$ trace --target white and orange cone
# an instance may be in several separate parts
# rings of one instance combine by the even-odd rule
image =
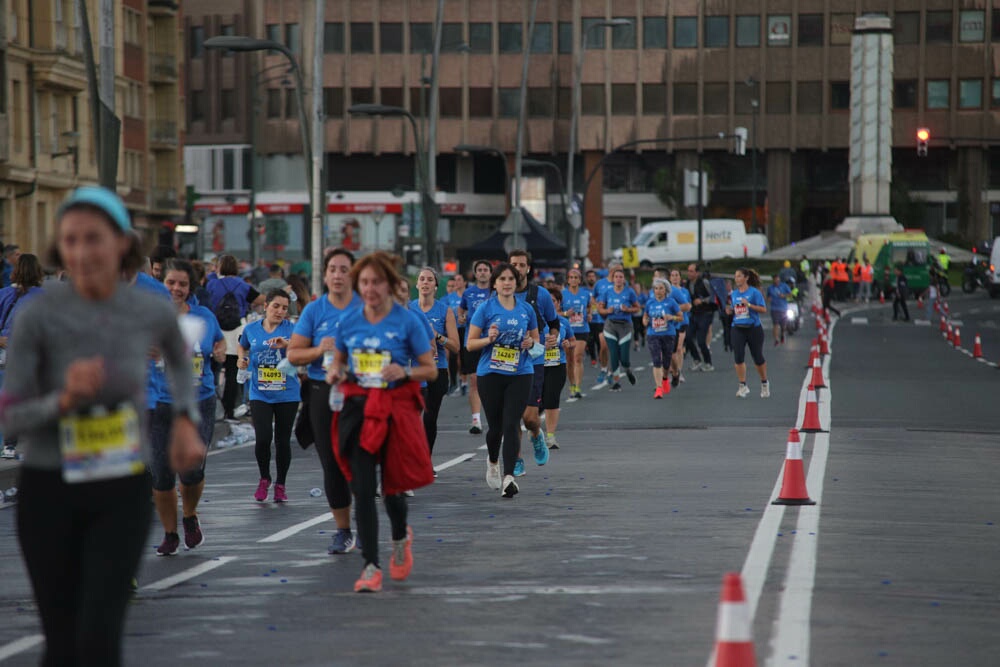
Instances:
[[[961,345],[960,329],[957,327],[954,329],[953,346],[958,349]]]
[[[782,485],[779,495],[780,496],[771,503],[777,505],[815,505],[816,501],[811,500],[807,491],[802,456],[802,448],[797,429],[792,428],[789,432]]]
[[[982,347],[980,335],[977,333],[974,339],[973,358],[979,359],[983,357],[982,351]]]
[[[810,381],[811,385],[817,388],[824,388],[826,387],[823,375],[821,363],[818,357],[815,357],[813,362],[812,371],[812,377]]]
[[[716,656],[715,667],[756,667],[755,653],[751,633],[750,615],[740,575],[734,572],[724,575],[717,620],[716,643]]]
[[[806,405],[802,424],[798,431],[811,433],[820,432],[825,432],[822,428],[819,418],[817,392],[816,388],[810,384],[808,388]]]

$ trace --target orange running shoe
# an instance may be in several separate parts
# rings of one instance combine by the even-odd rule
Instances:
[[[382,589],[382,584],[383,578],[381,570],[373,563],[369,563],[364,568],[359,579],[354,583],[354,592],[380,592]]]
[[[413,558],[411,549],[413,534],[412,527],[407,526],[407,537],[401,540],[393,540],[393,546],[392,555],[390,559],[390,575],[393,580],[401,581],[406,579],[410,575],[413,564]]]
[[[655,388],[653,399],[662,399],[664,394],[662,386]]]
[[[664,397],[669,394],[671,390],[672,386],[670,379],[664,379],[661,385],[663,392]]]

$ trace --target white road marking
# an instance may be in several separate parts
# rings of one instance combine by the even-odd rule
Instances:
[[[238,558],[234,556],[224,556],[200,564],[182,572],[141,587],[142,590],[165,590],[178,584],[215,569]]]
[[[925,320],[917,319],[913,322],[915,326],[925,326],[930,327],[931,325],[931,321],[929,320]]]
[[[853,324],[866,325],[870,323],[867,317],[851,317],[851,323]]]
[[[281,541],[310,527],[333,519],[331,512],[327,511],[322,514],[305,521],[299,523],[257,541],[259,543],[272,543]]]
[[[438,472],[454,466],[458,464],[469,460],[475,457],[475,453],[467,453],[452,459],[434,467],[434,471]]]
[[[651,595],[674,594],[690,591],[688,587],[677,585],[672,586],[656,585],[629,586],[625,585],[566,585],[562,586],[551,585],[511,584],[509,585],[499,585],[443,587],[426,587],[412,588],[407,591],[408,595],[424,595],[445,597],[466,596],[486,596],[492,598],[497,596],[514,594],[523,595]]]
[[[44,636],[41,634],[36,634],[23,637],[0,647],[0,661],[5,660],[35,647],[44,642]]]

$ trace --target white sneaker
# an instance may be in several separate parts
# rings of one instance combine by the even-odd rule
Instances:
[[[686,381],[686,379],[682,372],[679,375],[679,383],[685,383]]]
[[[502,478],[499,460],[497,463],[492,463],[487,459],[486,481],[489,488],[495,490],[500,490]]]
[[[16,449],[11,446],[5,446],[0,454],[0,458],[7,459],[16,459]]]
[[[689,370],[693,372],[696,372],[700,370],[702,365],[700,361],[692,361]]]
[[[769,383],[765,383],[761,385],[761,392],[760,394],[761,398],[770,398],[770,387]]]
[[[704,372],[714,372],[714,368],[712,364],[706,363],[701,366],[701,371]]]
[[[507,498],[511,498],[518,493],[519,489],[517,484],[513,476],[508,475],[503,478],[503,497]]]
[[[737,392],[737,397],[742,398],[747,397],[750,393],[749,387],[745,384],[741,384]]]
[[[402,493],[406,497],[414,497],[415,495],[414,491],[412,490],[407,490]]]
[[[246,404],[241,404],[234,409],[234,417],[239,419],[247,415],[249,411],[249,406]]]

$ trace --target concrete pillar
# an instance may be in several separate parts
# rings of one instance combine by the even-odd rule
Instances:
[[[969,240],[986,239],[991,237],[991,229],[989,211],[989,203],[984,200],[983,194],[986,189],[987,168],[985,162],[987,153],[978,147],[963,147],[958,149],[958,170],[959,206],[958,233]]]
[[[851,89],[849,173],[850,211],[852,216],[889,216],[890,208],[892,122],[893,42],[891,18],[879,15],[865,15],[856,19],[851,51]]]
[[[766,153],[767,173],[766,199],[768,244],[772,249],[788,245],[792,239],[790,233],[792,226],[791,213],[792,156],[789,150],[771,149]]]
[[[584,196],[583,224],[589,235],[589,247],[580,251],[586,250],[586,255],[594,265],[602,265],[604,260],[602,256],[604,229],[603,202],[603,166],[595,174]],[[598,151],[583,151],[583,170],[584,178],[588,176],[604,155]]]

